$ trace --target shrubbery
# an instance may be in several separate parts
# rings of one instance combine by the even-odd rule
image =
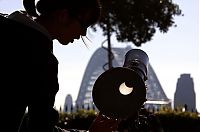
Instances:
[[[60,112],[59,123],[58,121],[58,126],[64,129],[75,129],[84,130],[88,130],[91,124],[96,117],[98,113],[93,110],[78,110],[77,112],[67,113]]]
[[[164,132],[174,132],[178,131],[183,132],[200,132],[200,118],[197,113],[192,112],[174,111],[176,110],[164,109],[166,110],[161,110],[154,113],[155,116],[159,119]],[[79,110],[76,112],[69,113],[59,112],[59,114],[60,114],[58,126],[65,129],[72,129],[87,130],[90,128],[89,127],[95,118],[96,118],[97,114],[94,110]]]
[[[162,126],[165,132],[174,132],[178,131],[183,132],[200,132],[200,118],[197,113],[185,111],[186,112],[178,111],[166,110],[168,111],[159,111],[154,114],[160,119],[160,121]]]

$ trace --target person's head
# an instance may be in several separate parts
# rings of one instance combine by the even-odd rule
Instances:
[[[36,3],[35,4],[35,0],[23,0],[24,7],[27,12],[30,16],[35,17],[35,20],[46,28],[49,32],[52,38],[53,39],[57,39],[61,44],[65,45],[69,43],[69,42],[73,42],[74,39],[79,39],[81,35],[82,36],[85,36],[88,27],[94,24],[99,20],[100,16],[101,9],[100,2],[97,0],[40,0]]]

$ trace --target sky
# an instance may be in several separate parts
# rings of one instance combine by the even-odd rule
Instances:
[[[167,97],[173,101],[176,88],[177,80],[181,74],[190,74],[193,79],[194,83],[194,88],[196,95],[196,106],[199,113],[200,111],[200,59],[199,32],[199,0],[173,0],[173,2],[178,4],[184,15],[185,16],[178,16],[174,17],[175,22],[177,25],[177,27],[171,27],[168,32],[163,34],[158,31],[156,33],[153,37],[152,40],[144,44],[140,47],[137,47],[130,43],[121,43],[117,42],[114,35],[112,35],[111,42],[111,47],[124,47],[130,45],[134,48],[138,48],[144,50],[149,57],[149,62],[153,68]],[[102,35],[100,28],[97,32],[94,32],[90,29],[88,29],[87,36],[92,42],[86,40],[88,47],[88,49],[84,44],[82,40],[77,40],[72,43],[70,43],[66,46],[61,45],[57,40],[54,40],[54,53],[58,60],[59,61],[58,78],[60,89],[56,96],[55,107],[58,109],[64,105],[65,97],[69,94],[71,94],[74,102],[76,101],[78,94],[83,75],[87,65],[92,55],[97,49],[101,47],[101,43],[107,38]],[[10,13],[16,10],[23,10],[22,0],[0,0],[0,13]],[[104,45],[106,46],[106,42]]]

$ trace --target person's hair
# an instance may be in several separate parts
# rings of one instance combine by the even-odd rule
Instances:
[[[83,15],[88,12],[92,13],[91,14],[90,22],[91,24],[95,23],[99,20],[101,13],[101,6],[99,0],[40,0],[36,3],[35,4],[35,0],[23,0],[23,4],[26,11],[29,15],[33,17],[37,17],[41,15],[47,15],[56,10],[63,9],[67,9],[71,17],[76,17],[79,15]]]

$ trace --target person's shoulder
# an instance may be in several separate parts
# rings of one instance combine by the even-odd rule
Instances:
[[[12,36],[12,34],[16,34],[14,35],[17,36],[24,32],[24,34],[34,33],[33,32],[33,30],[27,26],[22,24],[18,22],[8,18],[8,17],[0,15],[0,27],[1,31],[0,29],[1,34],[5,36],[6,35]]]
[[[6,15],[1,14],[0,17],[0,25],[1,33],[5,28],[6,30],[8,26],[9,27],[17,23],[13,23],[13,21],[7,18]]]
[[[15,11],[14,13],[11,13],[11,15],[4,15],[0,14],[0,30],[1,28],[0,32],[4,34],[5,35],[9,34],[9,36],[15,35],[17,38],[17,36],[21,36],[25,37],[26,36],[30,36],[30,38],[34,38],[42,36],[39,31],[38,31],[30,26],[28,25],[30,24],[24,24],[25,22],[24,21],[26,20],[16,20],[16,18],[12,19],[14,18],[11,17],[15,15]],[[24,23],[23,23],[19,21],[23,21]],[[21,19],[20,17],[19,19]]]
[[[19,18],[14,18],[13,20],[13,17],[18,17],[17,14],[11,14],[14,16],[10,17],[9,17],[10,15],[5,16],[1,15],[0,16],[0,28],[1,40],[7,44],[3,46],[6,48],[6,47],[10,49],[11,49],[12,46],[13,50],[15,48],[20,49],[20,47],[25,47],[29,49],[37,50],[44,49],[52,49],[51,43],[53,42],[44,34],[38,30],[29,25],[27,21],[27,23],[20,17],[22,17],[21,13],[18,21],[17,19]]]
[[[42,33],[35,29],[29,26],[12,19],[11,19],[6,16],[0,15],[0,32],[1,36],[7,40],[6,42],[11,41],[13,40],[11,39],[8,40],[7,38],[13,38],[11,37],[15,38],[15,41],[19,40],[21,41],[26,40],[24,41],[28,40],[30,43],[33,42],[34,42],[38,40],[39,41],[47,39],[47,37],[42,34]]]

